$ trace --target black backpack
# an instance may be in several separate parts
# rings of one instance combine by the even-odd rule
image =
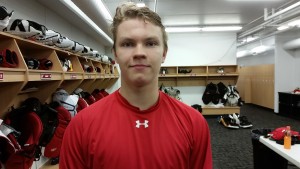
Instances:
[[[220,99],[220,94],[218,90],[218,86],[215,84],[211,82],[208,84],[207,84],[206,88],[202,97],[202,100],[204,104],[209,104],[211,102],[214,104],[218,104]]]
[[[220,94],[220,98],[222,103],[225,104],[226,103],[226,99],[224,97],[225,95],[228,91],[228,89],[224,83],[220,82],[216,85],[218,86],[218,90]]]
[[[23,102],[21,107],[25,108],[27,112],[30,111],[32,111],[36,113],[39,117],[42,122],[43,126],[43,131],[39,141],[39,145],[44,147],[45,146],[47,145],[53,136],[58,123],[57,111],[46,104],[42,104],[37,98],[33,97],[27,99]]]

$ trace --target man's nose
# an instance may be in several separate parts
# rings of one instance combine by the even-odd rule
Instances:
[[[136,45],[134,53],[136,56],[145,56],[146,55],[145,50],[145,46],[143,44],[139,44],[137,45]]]

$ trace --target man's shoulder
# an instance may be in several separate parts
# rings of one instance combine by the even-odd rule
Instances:
[[[163,93],[163,106],[164,106],[168,107],[177,112],[186,113],[190,113],[195,114],[193,113],[199,114],[199,112],[189,105],[185,103],[182,101],[176,99],[167,95],[168,94]]]
[[[169,104],[173,105],[173,106],[177,105],[176,106],[188,109],[193,108],[182,101],[180,100],[178,100],[168,95],[167,94],[162,92],[163,93],[162,96],[165,103],[164,104],[168,103]]]
[[[98,114],[107,110],[108,109],[112,108],[112,104],[116,103],[116,97],[114,93],[111,94],[99,100],[85,108],[78,113],[79,114],[84,114],[85,117],[86,113],[88,116],[92,116],[94,114]]]

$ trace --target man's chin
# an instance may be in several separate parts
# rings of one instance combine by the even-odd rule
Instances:
[[[137,79],[133,81],[134,85],[138,87],[142,87],[150,83],[148,82],[144,79]]]
[[[134,83],[132,84],[138,87],[141,87],[146,85],[152,82],[150,80],[145,78],[145,76],[138,76],[140,77],[136,77],[130,81],[132,81]]]

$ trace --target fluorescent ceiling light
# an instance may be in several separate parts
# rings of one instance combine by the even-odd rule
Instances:
[[[242,27],[238,26],[209,26],[207,27],[166,27],[166,32],[191,32],[208,31],[236,31],[242,29]]]
[[[105,5],[104,4],[102,0],[93,0],[94,4],[98,7],[99,7],[99,10],[106,20],[112,21],[113,20],[111,15],[109,11]]]
[[[283,1],[281,0],[228,0],[226,1],[231,1],[244,2],[274,2]]]
[[[239,26],[210,26],[208,27],[204,27],[203,26],[202,31],[235,31],[240,30],[243,28]]]
[[[145,7],[146,6],[144,2],[142,1],[144,0],[139,0],[139,2],[135,4],[139,7]]]
[[[300,27],[300,19],[296,19],[296,20],[291,21],[283,23],[284,24],[280,24],[282,25],[278,27],[277,30],[282,31],[280,30],[285,30],[296,26],[299,27]]]
[[[240,42],[242,44],[251,42],[259,38],[259,36],[257,36],[251,35],[253,36],[249,36],[247,37],[242,39]]]
[[[296,20],[289,22],[288,25],[291,26],[300,26],[300,20]]]
[[[273,46],[269,46],[261,45],[262,46],[258,46],[252,49],[250,52],[252,55],[256,55],[273,49],[275,48]]]
[[[247,36],[246,42],[250,42],[255,40],[259,38],[258,36],[249,36],[248,38]]]
[[[244,50],[242,51],[238,51],[236,55],[237,59],[238,58],[246,56],[249,56],[250,55],[250,51],[248,50]]]
[[[100,28],[82,11],[70,0],[60,0],[61,2],[75,13],[81,18],[97,32],[102,36],[109,41],[109,43],[113,44],[113,40]]]
[[[269,51],[273,50],[274,48],[274,46],[270,46],[260,45],[261,46],[257,46],[250,50],[243,50],[239,51],[236,53],[236,57],[239,58],[247,56],[256,55]]]
[[[288,27],[290,26],[282,25],[284,26],[280,26],[276,29],[280,31],[283,30],[290,28]]]
[[[139,7],[145,7],[146,6],[145,3],[142,2],[135,4]]]
[[[199,27],[166,27],[166,32],[197,32],[201,31],[201,28]]]

